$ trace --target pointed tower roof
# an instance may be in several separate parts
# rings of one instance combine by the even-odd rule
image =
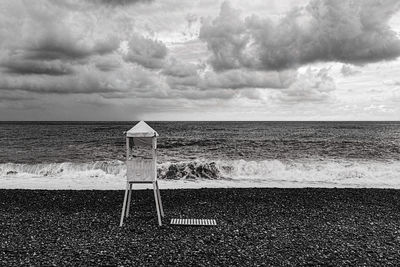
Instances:
[[[127,137],[150,137],[159,136],[157,132],[153,129],[146,123],[143,121],[141,121],[138,123],[133,127],[126,133]]]

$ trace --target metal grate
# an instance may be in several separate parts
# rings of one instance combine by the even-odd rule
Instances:
[[[188,225],[205,226],[213,226],[217,225],[215,219],[171,219],[171,220],[170,224],[175,225]]]

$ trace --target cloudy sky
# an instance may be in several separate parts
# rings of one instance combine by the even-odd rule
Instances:
[[[268,120],[400,120],[400,2],[396,0],[255,0],[249,1],[183,0],[111,0],[17,1],[0,0],[0,120]]]

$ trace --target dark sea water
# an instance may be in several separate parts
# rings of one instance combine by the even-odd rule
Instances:
[[[368,185],[374,183],[384,186],[400,185],[400,122],[147,122],[159,133],[158,148],[159,178],[164,179],[225,179],[266,180],[293,179],[297,182],[314,180],[321,183]],[[44,176],[76,175],[83,179],[87,175],[105,175],[124,176],[125,141],[123,132],[128,130],[137,122],[0,122],[0,177],[15,177],[19,175]]]

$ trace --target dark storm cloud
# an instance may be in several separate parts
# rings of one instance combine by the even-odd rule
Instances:
[[[217,99],[228,100],[234,98],[237,94],[238,96],[238,91],[237,91],[230,89],[225,89],[209,91],[202,91],[197,90],[193,87],[192,89],[181,91],[175,96],[177,97],[181,97],[185,99],[198,100]]]
[[[33,75],[35,74],[52,75],[56,76],[61,75],[68,75],[73,73],[73,69],[70,65],[55,61],[39,61],[19,60],[14,57],[13,61],[6,62],[0,65],[5,69],[6,73],[18,75]]]
[[[85,72],[81,71],[80,76],[72,75],[58,76],[36,75],[25,75],[19,78],[12,76],[3,75],[0,79],[0,90],[5,91],[12,91],[17,90],[41,94],[89,94],[116,91],[120,90],[105,80],[95,73]]]
[[[141,3],[149,3],[147,4],[154,2],[154,0],[91,0],[91,2],[105,4],[103,5],[114,6],[123,6],[136,4]]]
[[[296,71],[292,70],[280,71],[260,71],[245,69],[228,70],[219,72],[215,72],[211,70],[204,70],[204,66],[181,62],[174,60],[165,65],[161,73],[167,76],[167,82],[171,88],[179,88],[183,89],[187,86],[193,86],[203,90],[212,89],[232,89],[255,88],[267,88],[280,89],[287,88],[290,84],[294,82]]]
[[[84,94],[103,93],[111,91],[109,88],[102,87],[95,84],[91,84],[94,86],[87,86],[89,85],[79,87],[71,81],[67,84],[63,83],[53,84],[53,86],[43,86],[44,82],[40,83],[34,83],[30,83],[10,84],[0,84],[0,90],[10,91],[14,90],[18,90],[35,93],[40,94],[55,94],[59,95],[76,94]],[[45,84],[47,85],[50,83],[48,82]]]
[[[102,63],[96,63],[96,67],[100,70],[106,72],[113,71],[120,67],[119,65],[111,63],[107,63],[106,62]]]
[[[151,98],[161,98],[165,95],[168,95],[167,90],[167,85],[153,72],[140,66],[136,66],[132,64],[125,63],[116,71],[110,71],[106,72],[100,71],[95,64],[74,66],[74,73],[70,75],[55,76],[49,75],[12,75],[10,74],[0,75],[0,92],[9,91],[7,92],[22,91],[29,94],[74,95],[78,94],[90,96],[113,94],[120,95]]]
[[[200,38],[205,41],[213,54],[210,62],[217,71],[244,67],[249,68],[271,70],[278,70],[320,61],[324,62],[333,61],[355,64],[363,64],[394,59],[400,56],[400,41],[396,33],[389,28],[388,21],[400,8],[400,2],[396,0],[360,0],[356,1],[344,0],[313,0],[306,7],[294,9],[277,23],[255,16],[248,17],[244,20],[239,19],[239,12],[225,3],[221,7],[220,15],[212,21],[204,21],[200,33]]]
[[[17,102],[23,100],[29,100],[36,99],[31,96],[17,95],[0,93],[0,102]],[[0,90],[1,92],[1,88]]]
[[[96,42],[93,46],[84,45],[78,43],[78,41],[71,37],[66,37],[60,34],[47,34],[47,35],[38,40],[36,43],[26,48],[25,52],[23,56],[27,59],[38,60],[52,60],[57,59],[66,60],[83,59],[90,56],[95,55],[102,55],[110,53],[117,49],[119,46],[118,40],[109,38],[109,39]]]
[[[164,43],[141,36],[137,35],[133,35],[128,43],[129,47],[128,53],[124,57],[125,61],[136,63],[146,68],[153,69],[158,69],[164,66],[164,60],[167,55],[167,48]]]
[[[192,87],[197,87],[199,83],[200,79],[198,72],[199,70],[199,66],[189,63],[185,63],[175,60],[173,60],[166,64],[165,64],[163,69],[160,73],[166,76],[166,81],[170,88],[173,88],[181,90],[185,90]]]
[[[212,72],[207,72],[199,83],[199,87],[204,89],[215,88],[235,89],[250,88],[266,88],[281,89],[286,88],[293,82],[296,73],[295,71],[279,72],[254,71],[246,70],[231,70],[222,72],[218,73]]]
[[[113,56],[106,57],[104,56],[98,57],[92,60],[92,61],[98,70],[100,70],[104,72],[109,72],[116,71],[120,68],[122,67],[122,60],[120,60],[119,56],[115,55],[111,55]]]
[[[154,2],[154,0],[64,0],[62,1],[53,1],[54,5],[69,9],[70,10],[82,11],[93,10],[93,8],[102,7],[104,6],[112,8],[125,7],[134,5],[139,4],[150,4]]]

